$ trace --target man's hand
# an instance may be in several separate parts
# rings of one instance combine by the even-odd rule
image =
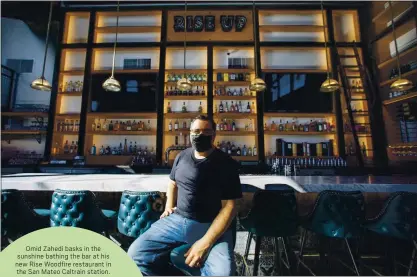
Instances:
[[[160,219],[162,218],[170,215],[175,211],[176,207],[172,208],[170,208],[166,209],[160,217]]]
[[[185,263],[189,266],[198,268],[201,267],[204,262],[204,260],[210,249],[212,245],[205,240],[203,239],[199,239],[201,240],[196,241],[189,250],[185,253],[184,257],[186,257]]]

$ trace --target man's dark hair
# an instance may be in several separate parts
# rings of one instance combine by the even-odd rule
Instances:
[[[191,123],[191,124],[195,123],[193,122],[197,120],[207,121],[211,123],[212,127],[213,130],[216,131],[216,124],[214,120],[209,118],[208,116],[203,115],[199,115],[193,119]]]

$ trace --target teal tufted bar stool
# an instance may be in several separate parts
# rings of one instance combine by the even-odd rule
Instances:
[[[246,217],[239,217],[241,225],[249,232],[244,257],[247,260],[252,239],[255,235],[255,253],[252,276],[256,276],[258,272],[260,253],[260,247],[263,238],[273,238],[273,242],[275,250],[275,265],[281,269],[281,263],[292,273],[292,267],[290,262],[289,253],[291,246],[289,240],[290,237],[296,234],[299,223],[296,199],[294,190],[290,189],[284,190],[260,190],[255,193],[252,203],[252,208]],[[280,246],[283,248],[284,259],[281,258]]]
[[[14,239],[36,230],[48,227],[49,209],[34,209],[25,198],[23,192],[18,190],[6,189],[1,192],[1,232],[2,246],[13,241]]]
[[[363,194],[359,191],[354,191],[348,192],[327,190],[319,193],[313,209],[309,215],[302,219],[302,226],[304,230],[301,241],[301,247],[298,259],[298,267],[300,263],[312,272],[303,261],[304,246],[306,241],[307,232],[314,232],[320,236],[320,243],[323,243],[323,238],[336,239],[343,239],[346,245],[354,267],[353,271],[358,275],[360,275],[357,265],[356,259],[351,249],[348,239],[358,239],[362,234],[362,225],[364,221],[365,213],[365,206]],[[321,250],[320,256],[321,260],[325,257],[325,253]]]
[[[117,222],[117,226],[119,234],[112,236],[113,240],[126,250],[127,250],[131,243],[142,234],[150,228],[152,224],[158,220],[164,210],[165,202],[165,197],[161,192],[155,191],[148,192],[124,191],[121,196]]]
[[[409,261],[407,274],[410,276],[413,270],[413,265],[415,262],[417,247],[417,193],[403,192],[395,192],[390,195],[379,214],[373,218],[367,220],[364,226],[367,230],[387,238],[403,240],[409,242],[412,247],[411,259]],[[395,250],[399,247],[395,247],[395,242],[391,241],[391,243],[386,244],[393,257],[393,264],[394,274],[397,275],[396,269]]]
[[[109,230],[115,229],[116,221],[116,212],[111,210],[102,210],[98,205],[95,196],[91,191],[85,190],[75,190],[77,191],[57,189],[53,192],[50,214],[50,227],[69,226],[83,228],[96,232],[105,234],[107,236]]]

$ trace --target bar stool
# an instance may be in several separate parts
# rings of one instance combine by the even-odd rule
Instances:
[[[291,273],[292,269],[287,249],[290,248],[289,237],[295,235],[298,227],[298,216],[296,198],[293,190],[283,190],[271,191],[261,190],[255,193],[252,203],[252,208],[247,216],[239,219],[243,227],[249,232],[244,256],[247,261],[252,238],[255,234],[256,238],[254,264],[252,275],[255,276],[258,274],[258,270],[260,254],[260,247],[263,238],[268,237],[274,238],[275,254],[275,264],[281,266],[281,261]],[[286,260],[281,259],[280,255],[279,242],[280,238],[282,241],[283,250]]]
[[[12,242],[19,237],[36,230],[48,227],[49,209],[35,209],[26,199],[22,191],[12,189],[4,189],[1,194],[1,228],[2,246]]]
[[[390,195],[380,213],[372,219],[367,220],[364,226],[366,229],[372,232],[388,238],[402,240],[410,243],[412,247],[411,257],[408,266],[403,266],[408,269],[408,276],[410,276],[412,271],[415,260],[417,248],[417,193],[403,192],[395,192]],[[396,250],[395,243],[390,246],[394,246],[393,253],[393,264],[394,274],[397,275],[395,254]],[[379,274],[381,274],[374,269],[371,270]]]
[[[124,191],[121,197],[117,220],[117,226],[118,232],[109,236],[112,240],[124,249],[127,250],[131,243],[137,238],[150,228],[152,224],[158,220],[164,210],[165,204],[165,197],[161,192],[155,191],[148,192],[128,191]]]
[[[261,189],[257,187],[249,184],[243,184],[242,182],[241,187],[242,192],[251,193],[253,193]]]
[[[95,196],[91,191],[85,190],[66,190],[58,189],[53,192],[52,198],[50,218],[50,227],[70,226],[83,228],[100,233],[108,236],[108,231],[115,228],[117,217],[117,211],[101,209],[98,205]]]
[[[313,232],[320,235],[325,238],[336,239],[343,239],[346,245],[354,267],[354,272],[358,275],[360,275],[354,255],[352,252],[348,239],[358,239],[362,232],[362,224],[364,221],[365,212],[364,197],[360,191],[345,192],[339,191],[326,190],[319,193],[313,209],[309,215],[302,219],[302,226],[304,229],[301,242],[301,247],[298,258],[297,271],[301,262],[313,275],[312,270],[304,263],[303,258],[304,245],[306,240],[307,232]],[[320,253],[320,259],[325,258],[325,254],[321,248]]]

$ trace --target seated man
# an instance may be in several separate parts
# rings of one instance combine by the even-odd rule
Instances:
[[[200,268],[201,276],[225,276],[234,275],[235,271],[233,244],[233,234],[229,227],[236,214],[235,199],[241,198],[242,195],[237,163],[229,156],[213,146],[216,127],[215,122],[204,116],[199,116],[191,123],[190,136],[192,146],[178,154],[174,162],[167,191],[167,200],[165,212],[161,215],[161,219],[156,222],[130,246],[128,253],[144,275],[165,275],[170,273],[166,271],[168,264],[171,250],[183,244],[193,244],[185,255],[187,266]]]

